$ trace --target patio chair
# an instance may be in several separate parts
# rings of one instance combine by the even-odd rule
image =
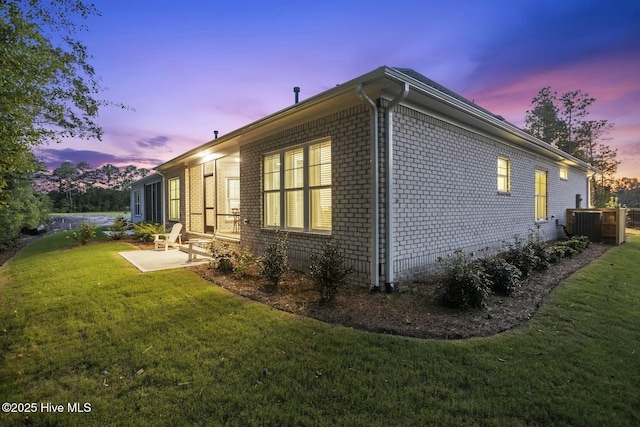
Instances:
[[[160,246],[164,246],[165,252],[169,246],[178,247],[181,245],[181,232],[183,225],[180,223],[175,223],[169,233],[157,234],[154,235],[154,239],[155,249],[157,250]]]

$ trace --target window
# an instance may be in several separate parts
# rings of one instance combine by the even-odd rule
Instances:
[[[331,140],[325,140],[266,156],[263,160],[263,185],[264,227],[281,227],[287,229],[305,231],[331,231],[332,223],[331,164]]]
[[[179,178],[173,178],[168,181],[169,189],[169,219],[180,219],[180,182]]]
[[[310,216],[311,228],[317,230],[324,230],[331,231],[332,222],[332,217],[331,213],[332,205],[332,197],[331,180],[332,176],[331,165],[331,141],[326,141],[322,143],[313,145],[309,147],[309,171],[310,205]]]
[[[134,191],[133,195],[134,201],[134,215],[137,216],[141,216],[141,193],[138,189],[138,191]]]
[[[264,164],[264,224],[265,227],[281,227],[280,202],[280,177],[281,163],[280,154],[275,154],[264,157]]]
[[[497,162],[497,188],[498,192],[505,193],[510,192],[510,160],[506,158],[498,157]]]
[[[559,172],[560,179],[565,181],[568,180],[568,170],[563,168],[561,168]]]
[[[535,217],[536,221],[544,221],[548,219],[547,210],[547,172],[545,171],[535,169]]]
[[[240,178],[228,178],[226,182],[227,186],[227,202],[228,212],[232,212],[233,209],[240,209]]]

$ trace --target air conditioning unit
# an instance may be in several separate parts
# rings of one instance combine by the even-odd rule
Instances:
[[[586,236],[593,242],[597,242],[602,240],[601,234],[602,212],[600,211],[579,211],[577,212],[573,212],[572,229],[572,234]]]

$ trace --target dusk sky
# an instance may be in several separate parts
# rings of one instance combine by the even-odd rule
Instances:
[[[326,0],[315,2],[284,1],[94,0],[102,15],[88,20],[89,31],[78,35],[94,57],[92,63],[107,90],[101,98],[130,105],[135,111],[104,108],[98,120],[105,133],[102,141],[67,140],[59,144],[40,147],[35,153],[54,168],[64,161],[87,161],[94,168],[106,163],[151,168],[212,139],[214,129],[222,135],[294,104],[293,86],[301,86],[301,101],[383,65],[411,68],[521,127],[532,99],[545,85],[560,93],[579,89],[598,99],[591,109],[590,119],[605,119],[616,125],[605,143],[618,150],[618,159],[622,161],[618,176],[640,176],[640,1],[540,0],[465,1],[461,0],[428,1]]]

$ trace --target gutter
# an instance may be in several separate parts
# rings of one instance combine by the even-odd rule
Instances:
[[[369,107],[371,111],[371,126],[370,159],[371,167],[370,171],[371,183],[371,243],[370,250],[371,254],[370,269],[370,290],[379,290],[379,213],[379,159],[378,148],[379,144],[378,131],[378,109],[377,105],[364,91],[364,86],[361,82],[356,89],[358,95]]]
[[[394,288],[394,274],[393,263],[394,255],[393,246],[394,236],[393,232],[394,218],[394,213],[393,204],[394,200],[393,183],[393,172],[394,168],[393,157],[393,111],[398,104],[407,97],[409,90],[409,84],[406,82],[402,82],[403,87],[401,92],[395,97],[385,109],[385,162],[386,196],[385,201],[386,239],[386,273],[385,290],[390,293]]]
[[[585,169],[600,175],[602,171],[587,163],[529,134],[508,122],[499,119],[491,114],[482,111],[481,107],[468,104],[420,81],[393,68],[385,67],[386,76],[390,77],[402,84],[408,82],[419,91],[436,100],[460,111],[470,117],[473,117],[497,129],[499,129],[529,144],[529,146],[543,152],[550,152],[563,159],[568,160]]]

